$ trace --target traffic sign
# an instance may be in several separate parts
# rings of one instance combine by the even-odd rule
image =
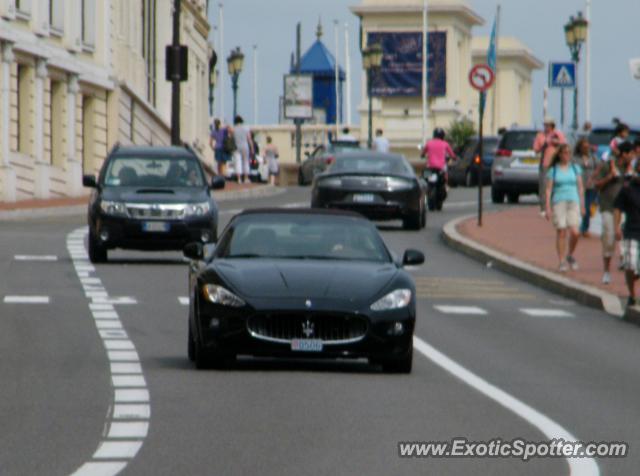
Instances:
[[[472,68],[469,74],[469,80],[472,87],[478,91],[483,92],[489,89],[493,84],[495,77],[494,71],[486,64],[479,64]]]
[[[640,80],[640,58],[634,58],[636,59],[631,59],[629,62],[631,73],[633,78],[637,80]]]
[[[576,68],[575,63],[569,62],[549,62],[549,88],[576,88]]]

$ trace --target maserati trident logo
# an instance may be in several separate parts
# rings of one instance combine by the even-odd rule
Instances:
[[[305,306],[308,308],[311,308],[312,306],[312,304],[311,300],[307,299],[305,302]]]
[[[314,323],[308,319],[302,323],[302,332],[306,338],[311,338],[314,334]]]

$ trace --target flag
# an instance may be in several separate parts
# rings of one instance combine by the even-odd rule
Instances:
[[[487,65],[493,70],[494,74],[497,74],[496,65],[497,67],[497,53],[496,49],[497,39],[497,21],[498,17],[496,13],[494,21],[490,38],[487,56]],[[484,111],[486,100],[486,93],[481,95],[481,107]]]

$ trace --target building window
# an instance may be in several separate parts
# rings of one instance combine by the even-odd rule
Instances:
[[[61,35],[64,29],[64,0],[49,0],[49,14],[51,33]]]
[[[142,0],[142,55],[144,60],[147,83],[147,99],[152,105],[156,106],[156,12],[156,0]]]
[[[81,0],[81,16],[82,20],[81,25],[81,33],[83,45],[91,49],[95,46],[95,31],[96,27],[95,4],[95,0]]]
[[[16,0],[15,2],[16,10],[19,16],[25,17],[29,17],[31,13],[31,0]]]
[[[94,167],[95,145],[95,99],[90,96],[83,96],[82,105],[82,165],[83,173],[87,174],[91,174],[95,173]]]
[[[63,142],[63,128],[64,118],[66,113],[65,108],[65,98],[66,84],[62,81],[51,81],[51,88],[50,111],[50,140],[51,162],[54,166],[63,167],[64,163]]]
[[[28,154],[30,150],[30,137],[27,129],[31,126],[30,107],[32,75],[30,71],[30,67],[23,65],[19,65],[17,74],[18,78],[17,85],[17,107],[18,111],[17,120],[17,132],[18,152]]]

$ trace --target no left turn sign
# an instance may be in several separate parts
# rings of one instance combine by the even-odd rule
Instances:
[[[489,66],[484,64],[480,64],[473,67],[469,74],[469,81],[472,87],[477,90],[483,92],[489,89],[493,84],[495,77],[493,70]]]

